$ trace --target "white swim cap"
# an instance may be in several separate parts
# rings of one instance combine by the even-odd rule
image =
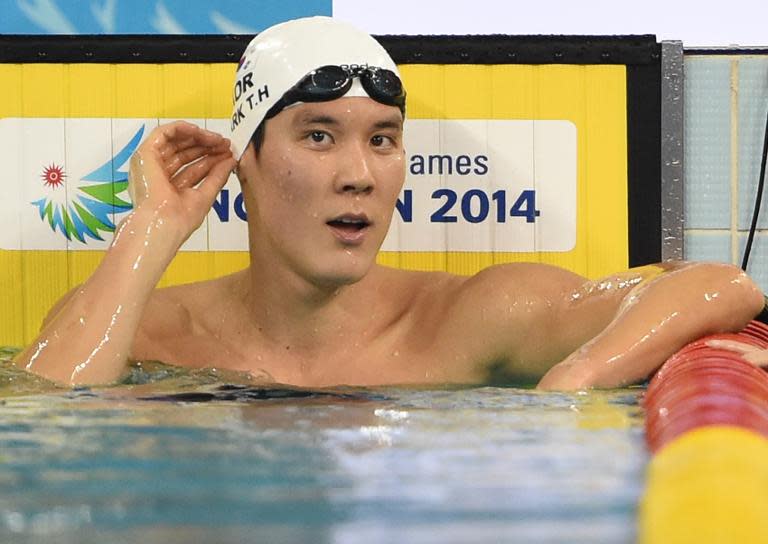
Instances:
[[[240,60],[235,79],[231,125],[232,150],[236,159],[240,159],[253,134],[268,112],[283,96],[289,90],[314,70],[326,66],[368,66],[392,71],[399,78],[397,66],[383,47],[368,34],[346,23],[327,17],[318,16],[287,21],[269,28],[257,35],[249,44]],[[369,96],[356,76],[345,96]]]

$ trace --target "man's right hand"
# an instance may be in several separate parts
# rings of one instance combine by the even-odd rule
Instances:
[[[214,201],[236,163],[230,150],[230,141],[220,135],[184,121],[178,121],[155,128],[133,155],[130,162],[129,191],[135,209],[149,208],[162,217],[163,221],[171,222],[179,234],[179,246],[202,224]]]

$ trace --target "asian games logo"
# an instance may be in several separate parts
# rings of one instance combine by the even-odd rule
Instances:
[[[87,245],[87,237],[97,240],[105,240],[100,233],[112,233],[115,229],[115,217],[132,209],[132,204],[118,195],[127,191],[128,185],[128,171],[121,169],[127,162],[139,144],[144,132],[144,125],[134,135],[126,146],[104,164],[80,179],[80,183],[76,185],[70,181],[63,165],[52,163],[45,167],[40,175],[46,194],[43,198],[30,203],[37,207],[41,220],[46,221],[54,232],[59,231],[69,240],[75,239]]]

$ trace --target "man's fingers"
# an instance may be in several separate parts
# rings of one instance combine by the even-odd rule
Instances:
[[[197,160],[205,155],[214,155],[223,154],[229,152],[231,143],[229,139],[221,138],[215,146],[202,145],[193,139],[184,141],[184,146],[179,148],[173,153],[164,157],[165,161],[165,169],[169,176],[174,176],[184,166]]]
[[[210,135],[201,130],[193,136],[179,140],[169,140],[157,147],[160,156],[167,160],[176,154],[198,146],[206,147],[212,150],[221,148],[225,146],[229,148],[229,140],[218,134]]]
[[[156,198],[159,202],[175,194],[183,198],[186,190],[200,183],[216,165],[232,159],[229,140],[220,135],[183,121],[178,121],[158,127],[152,131],[132,156],[129,177],[129,193],[134,206],[138,206],[148,199]]]
[[[179,142],[191,138],[197,138],[203,140],[212,140],[216,138],[222,138],[219,134],[209,131],[191,123],[184,121],[176,121],[161,126],[154,130],[160,133],[157,142],[172,141]]]
[[[214,164],[205,178],[204,182],[195,188],[198,193],[209,208],[219,192],[226,183],[232,171],[238,163],[231,155]]]
[[[175,153],[199,145],[214,147],[221,144],[225,139],[222,135],[183,121],[179,121],[155,128],[142,145],[154,149],[158,155],[164,158],[170,157]]]
[[[748,353],[744,354],[743,357],[746,361],[751,363],[756,366],[764,367],[768,366],[768,350],[758,350]]]
[[[227,151],[226,153],[221,153],[213,155],[207,155],[188,165],[184,168],[171,180],[173,185],[179,190],[197,185],[202,179],[206,177],[214,166],[219,162],[227,158],[231,157],[231,152]]]
[[[167,158],[164,167],[167,174],[171,177],[178,173],[181,168],[188,164],[193,162],[209,153],[209,148],[202,146],[195,146],[178,152]]]
[[[218,134],[209,132],[201,129],[192,135],[179,140],[175,139],[168,140],[158,146],[161,156],[165,158],[171,157],[176,153],[198,146],[204,146],[214,150],[224,146],[229,146],[229,140]]]
[[[196,139],[191,137],[180,140],[168,140],[156,147],[159,155],[165,160],[167,160],[176,154],[189,148],[199,145]]]
[[[174,132],[174,136],[168,136],[166,141],[174,145],[178,149],[183,149],[195,145],[203,145],[213,147],[225,139],[222,135],[196,126],[185,122],[183,125],[179,125]]]
[[[730,350],[739,353],[744,354],[759,350],[760,348],[749,344],[733,340],[709,340],[705,342],[708,347]]]
[[[224,149],[212,148],[205,146],[195,146],[178,152],[168,159],[165,165],[165,169],[169,176],[173,176],[179,172],[180,169],[186,165],[195,161],[206,155],[211,155],[223,153]]]
[[[768,366],[768,350],[763,349],[753,345],[733,340],[708,340],[705,344],[709,347],[728,350],[741,354],[744,360],[758,366]]]
[[[153,129],[141,146],[142,147],[155,149],[159,153],[161,149],[167,146],[169,142],[178,142],[184,139],[191,138],[196,132],[200,130],[197,126],[191,124],[184,121],[178,121],[162,125]]]

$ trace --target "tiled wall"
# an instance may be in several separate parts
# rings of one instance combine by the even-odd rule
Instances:
[[[728,262],[740,265],[752,216],[758,179],[768,103],[768,55],[748,55],[732,56],[687,54],[685,61],[685,259]],[[748,271],[768,293],[768,189],[764,193],[757,235],[753,244]]]

